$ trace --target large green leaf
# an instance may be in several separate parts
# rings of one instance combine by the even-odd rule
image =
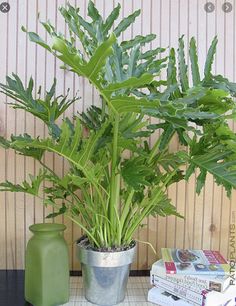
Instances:
[[[177,78],[176,65],[176,61],[175,50],[172,48],[171,48],[169,56],[167,71],[167,81],[168,87],[167,91],[171,93],[169,94],[168,99],[170,95],[172,98],[177,98],[181,96],[180,91],[178,85]]]
[[[137,44],[144,45],[152,41],[156,38],[156,35],[154,34],[150,34],[145,36],[139,35],[138,34],[135,38],[128,41],[125,41],[121,42],[121,47],[125,50],[135,47]],[[144,59],[145,57],[146,56],[141,57]],[[158,51],[159,54],[160,50],[160,48]],[[154,54],[154,53],[155,52],[151,53]]]
[[[93,2],[93,1],[90,0],[88,4],[88,16],[90,16],[95,23],[97,21],[103,18],[101,16],[99,13],[99,12],[95,6]]]
[[[117,18],[118,18],[120,11],[120,9],[121,7],[119,3],[118,4],[110,14],[107,18],[104,23],[103,30],[103,34],[106,35],[107,35],[108,31],[112,28],[112,26]]]
[[[151,184],[149,181],[148,177],[152,176],[154,174],[152,168],[148,168],[148,166],[144,164],[144,162],[143,158],[137,157],[138,158],[134,158],[127,160],[125,160],[122,165],[121,172],[123,178],[126,183],[130,186],[135,189],[139,189],[141,185],[150,186]]]
[[[116,38],[114,34],[111,34],[109,38],[98,46],[94,53],[88,62],[85,62],[80,52],[78,52],[76,48],[72,46],[72,44],[62,37],[53,33],[53,44],[52,49],[57,51],[56,56],[72,69],[76,73],[94,81],[96,80],[100,71],[101,71],[105,64],[107,57],[112,54],[112,45],[116,42]],[[38,44],[40,40],[36,39],[30,39],[34,42]]]
[[[24,141],[26,140],[28,142],[34,141],[33,140],[30,135],[26,134],[17,136],[12,135],[11,138],[11,140],[8,140],[1,136],[0,137],[0,146],[1,146],[6,149],[10,149],[11,148],[14,150],[18,153],[22,155],[31,157],[39,161],[41,161],[44,151],[43,149],[38,149],[27,147],[18,147],[15,143],[15,141]]]
[[[146,73],[147,74],[143,74],[140,78],[132,77],[122,82],[118,82],[114,84],[110,84],[102,91],[109,95],[112,93],[113,93],[118,90],[123,89],[132,88],[143,87],[146,85],[151,83],[153,79],[153,75]]]
[[[25,181],[21,184],[23,185],[16,184],[10,183],[12,182],[7,181],[3,183],[0,183],[0,191],[20,192],[27,193],[36,196],[38,195],[40,186],[41,184],[44,180],[46,176],[46,172],[40,170],[38,175],[35,177],[31,175],[29,175],[30,179],[30,182]]]
[[[29,148],[40,149],[55,153],[65,158],[69,162],[83,172],[90,182],[97,186],[95,174],[96,168],[91,161],[92,156],[95,152],[96,147],[97,143],[104,132],[107,126],[105,123],[103,126],[97,133],[91,132],[88,138],[82,138],[81,122],[78,119],[74,128],[68,121],[63,121],[61,128],[61,133],[59,139],[55,140],[51,138],[41,139],[38,138],[34,139],[19,139],[15,140],[12,144],[13,148],[15,146],[20,149]]]
[[[217,37],[215,37],[212,42],[207,54],[207,56],[204,68],[204,73],[205,79],[209,79],[211,75],[212,66],[214,58],[214,56],[216,52],[216,48],[218,41]]]
[[[182,89],[184,92],[188,90],[189,86],[188,78],[187,74],[188,68],[185,61],[184,45],[183,36],[179,39],[178,56],[179,76],[179,77]]]
[[[190,41],[190,45],[189,52],[191,64],[192,79],[194,87],[200,83],[200,76],[198,62],[197,50],[196,45],[196,41],[194,37],[192,37]]]
[[[121,97],[112,98],[110,101],[110,102],[112,106],[115,110],[116,112],[121,113],[126,112],[130,112],[141,113],[143,109],[148,110],[153,110],[157,109],[159,105],[159,101],[153,101],[151,102],[144,98],[138,99],[134,97],[120,96]]]
[[[139,16],[141,12],[140,10],[136,10],[135,12],[131,14],[127,17],[122,20],[114,30],[114,32],[117,38],[118,37],[119,37],[122,32],[123,32],[135,21],[136,17],[138,17]]]
[[[159,149],[162,150],[166,148],[169,144],[170,141],[175,133],[175,129],[173,128],[172,124],[169,124],[167,128],[165,129],[164,130],[161,136],[161,140],[160,142]]]
[[[33,94],[34,86],[32,77],[29,81],[28,87],[24,88],[23,83],[17,75],[13,74],[13,78],[7,77],[6,80],[7,81],[6,85],[0,84],[1,91],[16,101],[16,103],[7,103],[15,109],[22,109],[28,112],[44,121],[48,126],[52,125],[69,107],[72,104],[78,100],[78,97],[76,96],[72,99],[68,99],[68,93],[64,97],[62,96],[55,97],[56,78],[54,79],[54,83],[43,99],[41,97],[34,99]]]
[[[106,60],[107,59],[109,55],[111,55],[113,51],[112,46],[116,41],[116,38],[114,34],[112,34],[107,40],[99,46],[90,60],[86,66],[84,75],[88,77],[90,79],[92,79],[97,76],[98,72],[104,67]]]
[[[232,188],[236,188],[236,172],[235,168],[236,164],[236,161],[231,151],[224,146],[215,146],[217,147],[208,150],[208,151],[198,155],[193,156],[191,159],[191,164],[193,164],[200,168],[201,172],[200,176],[198,178],[198,187],[197,192],[199,193],[201,189],[204,185],[206,176],[206,172],[211,173],[214,177],[217,183],[224,186],[229,195]],[[233,157],[231,160],[231,156]]]
[[[43,40],[37,33],[33,32],[28,32],[28,34],[30,41],[34,42],[51,52],[52,51],[49,45],[44,41]],[[27,32],[27,31],[22,25],[22,31]]]

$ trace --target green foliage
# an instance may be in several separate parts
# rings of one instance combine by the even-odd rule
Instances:
[[[200,153],[202,154],[192,156],[191,161],[189,166],[194,165],[200,168],[201,172],[197,179],[197,192],[199,193],[204,185],[206,177],[207,172],[211,173],[214,177],[216,181],[219,185],[223,185],[230,196],[232,188],[236,188],[236,167],[235,169],[236,163],[235,156],[232,151],[228,150],[223,146],[216,146],[212,148],[208,148],[209,152],[204,151]]]
[[[217,184],[223,185],[228,194],[236,187],[236,136],[227,123],[228,118],[235,120],[236,112],[235,108],[236,84],[221,75],[213,75],[212,68],[218,38],[214,38],[208,52],[204,69],[204,77],[201,78],[195,38],[191,38],[188,50],[191,64],[188,68],[185,56],[184,36],[180,38],[177,52],[171,47],[168,58],[162,55],[167,50],[161,47],[143,52],[142,47],[156,39],[154,33],[144,36],[138,35],[127,41],[121,41],[121,35],[136,19],[140,14],[139,10],[126,17],[115,27],[114,23],[120,15],[120,3],[104,20],[92,1],[88,2],[88,11],[89,21],[80,16],[79,8],[69,5],[59,9],[69,29],[69,37],[65,37],[49,22],[41,22],[49,37],[46,42],[35,33],[23,29],[28,35],[31,41],[46,49],[62,62],[63,68],[87,79],[97,90],[102,99],[102,107],[92,106],[82,113],[75,116],[73,122],[66,118],[59,124],[57,120],[71,104],[76,103],[79,98],[55,97],[56,80],[44,97],[35,98],[33,92],[33,79],[25,87],[18,76],[8,77],[6,85],[0,84],[2,92],[16,101],[9,103],[14,109],[21,109],[30,113],[44,122],[48,128],[49,134],[47,138],[33,137],[29,135],[12,135],[10,141],[0,136],[0,145],[6,149],[12,149],[21,154],[36,159],[46,171],[42,171],[29,183],[25,181],[20,185],[7,182],[0,184],[0,190],[28,193],[38,197],[40,185],[43,181],[49,182],[43,189],[45,195],[44,204],[53,206],[54,212],[47,217],[51,218],[64,214],[81,227],[94,247],[103,248],[129,245],[136,230],[147,216],[162,216],[173,215],[181,217],[167,196],[167,188],[172,184],[184,179],[188,180],[197,168],[201,171],[197,178],[196,190],[198,194],[204,186],[207,173],[212,174]],[[46,151],[62,156],[69,163],[69,171],[61,178],[49,167],[43,164],[43,156]],[[169,152],[170,143],[176,135],[186,150],[175,152]],[[151,146],[148,137],[158,131],[162,132]],[[157,80],[157,75],[167,67],[165,79]],[[159,119],[158,123],[150,124],[148,116]]]
[[[44,150],[42,149],[35,148],[31,148],[27,146],[22,147],[18,147],[15,142],[16,141],[23,141],[32,142],[33,140],[30,135],[26,134],[22,135],[15,136],[13,134],[11,137],[11,140],[8,140],[1,136],[0,139],[0,146],[6,149],[10,149],[9,148],[13,149],[18,153],[22,155],[31,157],[39,161],[41,161],[42,157],[44,153]]]
[[[207,54],[207,56],[204,69],[204,73],[205,79],[209,79],[211,77],[212,63],[213,65],[214,56],[216,52],[216,48],[218,40],[217,37],[215,37],[212,42]]]
[[[200,82],[200,75],[198,63],[198,58],[197,54],[196,41],[194,37],[192,37],[190,41],[189,53],[190,57],[191,64],[192,80],[194,86],[197,86]]]
[[[152,184],[149,182],[147,177],[149,177],[153,175],[153,169],[144,164],[145,162],[144,158],[140,157],[134,157],[132,158],[124,161],[122,165],[121,172],[123,178],[126,183],[131,187],[135,189],[139,189],[141,185],[148,186]]]
[[[28,87],[24,88],[23,83],[17,75],[13,74],[13,77],[11,78],[7,76],[6,81],[6,85],[0,84],[1,91],[16,101],[18,103],[9,102],[8,104],[12,106],[15,109],[21,109],[26,111],[44,121],[48,126],[52,132],[56,132],[55,121],[67,110],[69,106],[76,102],[79,98],[68,99],[68,95],[55,97],[56,78],[50,90],[46,94],[44,98],[40,97],[41,87],[38,92],[39,98],[35,99],[33,97],[33,91],[34,83],[32,78],[29,79]]]
[[[37,196],[38,196],[39,192],[39,189],[41,184],[44,180],[46,176],[46,172],[41,170],[40,170],[38,175],[35,177],[31,175],[29,175],[30,179],[30,183],[26,181],[23,182],[22,185],[18,184],[15,185],[8,181],[5,182],[0,184],[0,191],[22,192]]]
[[[187,66],[185,62],[184,46],[183,35],[179,40],[178,58],[179,68],[179,77],[181,85],[182,91],[185,92],[187,91],[189,87],[187,73]]]

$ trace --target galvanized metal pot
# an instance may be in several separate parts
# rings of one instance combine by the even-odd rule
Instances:
[[[130,267],[134,257],[136,248],[136,245],[129,249],[124,251],[112,252],[101,252],[92,250],[80,245],[80,239],[77,244],[78,257],[81,263],[82,269],[83,282],[85,291],[85,296],[88,301],[97,305],[114,305],[124,301],[129,274]]]

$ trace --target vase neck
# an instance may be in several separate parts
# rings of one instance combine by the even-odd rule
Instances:
[[[61,235],[61,234],[66,228],[67,227],[63,224],[51,223],[41,223],[39,224],[35,224],[30,226],[29,228],[31,232],[35,235],[44,237],[48,236],[48,237]]]

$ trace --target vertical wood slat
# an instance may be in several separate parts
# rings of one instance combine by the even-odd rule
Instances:
[[[225,54],[224,43],[224,15],[221,9],[222,1],[216,1],[216,32],[219,40],[217,54],[216,53],[215,66],[216,72],[219,73],[223,74],[224,72],[224,58]],[[223,188],[218,186],[214,185],[214,189],[213,216],[213,223],[216,227],[216,232],[214,236],[212,238],[212,247],[220,249],[221,245],[221,239],[222,221],[223,205],[222,207],[223,197]],[[225,239],[227,239],[226,236]]]
[[[165,47],[167,47],[169,43],[169,22],[170,21],[166,20],[165,15],[169,16],[169,9],[170,1],[168,2],[169,1],[160,0],[159,3],[159,8],[160,12],[159,17],[159,24],[156,25],[159,27],[159,45]],[[156,249],[158,258],[160,255],[160,249],[162,246],[166,246],[166,239],[167,235],[166,231],[167,219],[159,216],[157,218],[157,242]],[[153,29],[154,34],[155,33],[155,29]],[[161,77],[162,79],[162,75],[161,73]]]
[[[160,14],[159,5],[158,1],[155,1],[151,0],[150,5],[150,12],[149,10],[150,18],[149,16],[150,33],[154,33],[154,31],[157,36],[156,39],[152,42],[150,47],[153,49],[157,48],[159,45],[160,33],[159,33],[157,24],[158,24],[160,19],[159,16]],[[148,219],[148,233],[147,231],[148,236],[147,239],[156,250],[157,244],[157,242],[158,238],[156,233],[157,223],[157,218],[150,216]],[[152,263],[156,260],[156,255],[150,247],[148,249],[148,265],[146,266],[150,267]],[[150,143],[155,143],[156,139],[157,141],[157,136],[151,135],[150,139]],[[151,118],[150,120],[150,124],[154,124],[158,121]]]
[[[204,192],[203,190],[204,196],[203,218],[202,227],[203,225],[202,232],[202,245],[209,249],[211,245],[212,235],[214,227],[214,225],[212,228],[211,224],[213,224],[212,216],[213,194],[213,190],[214,186],[213,177],[207,174],[206,183],[207,188],[204,188]],[[212,40],[216,33],[215,23],[216,21],[216,14],[215,12],[210,14],[206,14],[206,30],[205,34],[206,46],[206,52],[210,45]],[[213,67],[213,71],[215,72],[214,65]]]
[[[90,83],[59,69],[60,63],[44,50],[28,41],[24,33],[20,29],[20,25],[25,25],[28,29],[38,32],[43,38],[48,38],[37,20],[37,13],[40,12],[40,20],[50,19],[62,32],[67,34],[64,23],[57,8],[65,4],[65,0],[15,0],[8,0],[12,8],[8,14],[0,14],[0,30],[2,45],[0,52],[0,61],[5,64],[0,67],[0,82],[4,82],[6,74],[17,72],[25,83],[33,76],[36,88],[41,84],[43,91],[48,90],[52,83],[54,75],[58,78],[57,89],[58,94],[65,94],[67,87],[71,88],[70,96],[79,90],[82,98],[76,105],[67,110],[65,116],[70,118],[78,111],[82,111],[92,104],[99,105],[99,97],[95,90],[90,88]],[[138,19],[136,24],[124,34],[123,39],[128,39],[136,34],[156,33],[158,37],[152,44],[152,48],[159,46],[177,46],[178,37],[184,33],[186,46],[191,36],[196,36],[198,44],[200,66],[203,66],[207,49],[214,35],[218,35],[219,42],[215,65],[216,73],[222,73],[231,79],[235,78],[234,66],[235,60],[235,28],[236,0],[232,1],[233,11],[227,14],[222,11],[223,0],[213,0],[215,11],[207,14],[204,10],[205,0],[175,0],[171,1],[157,0],[130,0],[122,2],[122,15],[126,16],[135,9],[142,8],[142,17]],[[148,218],[146,227],[138,232],[137,237],[141,240],[149,240],[159,252],[161,247],[166,246],[205,248],[220,249],[226,256],[229,250],[229,225],[232,220],[232,211],[236,210],[236,195],[234,191],[230,202],[222,188],[215,185],[211,176],[207,176],[207,185],[199,197],[195,194],[195,176],[192,176],[188,184],[184,182],[174,185],[169,189],[168,193],[179,211],[186,215],[185,221],[173,217],[163,218]],[[1,209],[0,236],[0,268],[15,268],[20,269],[24,267],[24,257],[25,245],[30,236],[28,226],[35,222],[51,222],[43,218],[53,209],[42,207],[40,201],[29,196],[20,194],[0,193],[0,205]],[[20,111],[16,111],[0,103],[0,134],[10,136],[11,133],[21,133],[26,132],[33,135],[46,136],[45,127],[31,116]],[[19,182],[26,178],[29,173],[36,174],[40,166],[30,159],[16,155],[12,152],[0,149],[0,181],[8,179],[14,182]],[[73,243],[81,234],[81,230],[63,217],[59,217],[54,221],[63,222],[67,225],[65,237],[68,242],[70,250],[70,263],[73,270],[80,269],[76,256],[76,249]],[[131,268],[136,269],[145,269],[149,267],[156,257],[146,245],[139,243],[136,261]],[[46,165],[54,165],[55,170],[61,175],[65,174],[68,168],[63,160],[51,154],[47,154],[45,160]],[[119,1],[96,0],[95,2],[103,16],[107,16],[109,12]],[[86,7],[89,0],[75,0],[71,2],[81,7],[81,11],[86,17]],[[171,150],[181,149],[176,138],[171,145]],[[1,94],[2,102],[7,99]]]
[[[42,86],[42,91],[45,92],[45,69],[41,69],[42,63],[46,62],[45,61],[45,49],[41,48],[37,45],[35,55],[35,93],[37,93],[40,86]],[[44,222],[44,208],[42,199],[35,197],[35,222],[40,223]],[[42,1],[36,0],[34,10],[35,17],[39,11],[39,16],[40,20],[46,20],[47,16],[46,17],[47,11],[47,1]],[[36,136],[44,137],[44,125],[42,121],[38,119],[35,119],[34,124],[34,132]],[[35,23],[36,30],[39,36],[45,38],[45,31],[36,18]],[[34,166],[36,175],[42,167],[37,161]],[[51,82],[49,80],[47,87],[51,86]]]
[[[15,213],[16,217],[15,221],[16,237],[16,266],[20,268],[24,268],[24,261],[21,255],[24,250],[25,246],[25,194],[19,193],[15,195]],[[23,83],[25,80],[25,67],[26,59],[24,53],[18,52],[21,50],[25,50],[26,46],[26,39],[21,39],[22,32],[19,26],[21,24],[25,24],[26,20],[26,13],[25,7],[26,1],[22,1],[23,7],[19,6],[19,1],[17,1],[17,20],[16,31],[17,35],[16,46],[16,71],[22,79]],[[16,165],[15,171],[16,181],[23,181],[25,178],[25,158],[22,158],[22,156],[16,154],[15,157]],[[25,113],[16,109],[16,123],[15,130],[17,134],[23,134],[25,131]],[[22,216],[20,218],[17,216]]]
[[[185,224],[185,234],[184,247],[187,248],[193,248],[194,234],[194,217],[196,192],[195,191],[195,175],[192,175],[190,178],[186,188],[186,202],[185,219],[186,217]],[[188,11],[189,17],[188,30],[189,38],[194,36],[195,37],[197,42],[198,42],[198,5],[199,7],[198,1],[193,0],[189,0],[188,3]]]
[[[0,209],[1,213],[0,230],[0,241],[1,245],[0,252],[0,267],[7,267],[7,225],[6,202],[6,193],[1,192],[0,195]],[[2,64],[0,71],[0,76],[1,80],[5,80],[5,76],[8,72],[8,63],[7,59],[8,55],[8,23],[9,17],[6,13],[0,20],[0,29],[6,29],[1,35],[2,46],[0,49],[0,59]],[[6,136],[6,104],[5,106],[6,98],[3,94],[0,94],[0,98],[2,103],[0,103],[0,113],[2,114],[0,117],[0,136]],[[3,149],[1,149],[0,154],[0,181],[4,181],[6,177],[6,151]]]
[[[171,3],[171,1],[169,1],[169,27],[166,32],[166,34],[168,33],[168,39],[166,43],[165,44],[161,43],[165,46],[168,46],[175,47],[177,51],[177,49],[178,45],[179,29],[179,21],[180,9],[178,1]],[[176,221],[177,223],[176,217],[172,216],[168,216],[166,219],[166,229],[165,227],[166,235],[166,247],[174,247],[176,244],[176,225],[177,227]],[[173,205],[176,206],[177,204],[177,184],[172,184],[168,189],[168,196],[172,201]],[[171,142],[170,147],[170,151],[173,152],[177,151],[178,146],[177,135],[175,135],[173,140]],[[164,31],[165,30],[165,26],[163,26]],[[177,52],[176,53],[176,59],[177,57]]]
[[[132,8],[132,11],[135,11],[141,8],[141,0],[133,0],[131,1],[122,1],[121,5],[123,6],[124,2],[130,2],[128,3],[132,6],[129,8],[129,12],[126,11],[122,9],[119,19],[119,23],[121,21],[121,17],[123,18],[127,16],[130,11],[130,8]],[[134,36],[141,33],[142,29],[142,17],[140,16],[137,18],[138,20],[139,21],[133,24],[131,29],[131,33],[128,30],[128,34],[124,33],[122,35],[122,40],[123,38],[125,39],[127,34],[130,39],[130,34],[132,34],[132,36]],[[142,246],[140,246],[140,242],[137,247],[137,252],[136,252],[134,261],[131,267],[133,269],[138,271],[139,265],[140,254],[142,256],[140,253],[140,249],[142,249]],[[138,230],[135,234],[135,238],[138,239],[140,239],[140,230]],[[117,3],[120,2],[116,0],[115,2]]]
[[[85,83],[84,79],[76,77],[74,79],[74,93],[79,90],[79,95],[83,98],[75,105],[74,109],[74,113],[80,112],[80,113],[85,110],[85,102],[86,104],[85,95],[86,90],[85,87]],[[80,228],[75,224],[73,224],[72,227],[72,269],[75,270],[81,270],[81,268],[76,255],[76,248],[75,241],[81,236],[82,232]],[[86,13],[87,1],[88,0],[76,0],[76,5],[80,7],[80,11],[83,17],[85,18]],[[90,101],[88,102],[87,100],[87,103],[91,103]]]
[[[223,60],[223,71],[224,75],[227,75],[231,79],[233,79],[233,72],[235,68],[232,66],[233,52],[233,36],[235,29],[231,26],[233,26],[233,11],[231,14],[225,13],[224,14],[221,9],[221,13],[219,17],[219,21],[222,25],[222,40],[218,43],[222,43],[224,51],[224,57],[220,59]],[[220,243],[220,250],[226,257],[229,243],[229,229],[230,211],[231,207],[230,204],[230,200],[227,196],[225,190],[223,190],[222,203],[222,208],[221,212],[222,216],[221,220]],[[221,4],[221,8],[225,1],[221,0],[217,5]],[[232,121],[230,121],[230,126],[233,127]]]
[[[36,70],[35,64],[36,60],[36,49],[35,45],[28,41],[27,37],[21,33],[22,38],[20,38],[25,40],[26,46],[25,50],[20,51],[25,54],[25,62],[26,60],[25,69],[25,80],[28,81],[30,76],[35,80]],[[35,199],[31,196],[26,194],[25,197],[25,244],[31,236],[31,234],[28,229],[31,224],[35,223]],[[27,0],[25,9],[26,13],[26,21],[23,25],[28,28],[32,29],[32,31],[36,31],[36,2]],[[27,113],[25,115],[25,131],[30,135],[34,135],[35,130],[34,121],[33,115]],[[27,158],[25,160],[25,174],[27,180],[29,174],[35,175],[35,164],[33,159]],[[22,256],[23,259],[23,253]]]
[[[194,226],[193,247],[196,248],[201,248],[202,246],[202,236],[203,216],[204,194],[204,189],[198,197],[197,195],[195,199],[194,214]],[[197,40],[199,51],[199,62],[202,68],[205,59],[206,51],[205,53],[206,47],[205,48],[206,39],[205,41],[206,25],[206,13],[203,9],[205,2],[204,0],[199,0],[201,1],[198,1],[198,34],[198,42]],[[198,176],[200,171],[196,171],[196,176]]]
[[[7,253],[6,265],[7,269],[13,269],[16,265],[16,227],[15,229],[16,223],[16,202],[15,204],[16,195],[12,193],[6,193],[6,219],[6,229],[7,239],[6,243]],[[8,69],[7,74],[17,70],[16,55],[17,57],[17,45],[16,47],[17,35],[16,29],[17,21],[17,0],[11,6],[11,17],[12,18],[8,17],[8,23],[7,27],[9,32],[8,33],[8,51],[7,55],[8,59]],[[6,153],[6,179],[15,182],[16,160],[15,153],[11,150],[12,151],[7,150]],[[6,116],[6,133],[8,138],[13,133],[15,133],[16,123],[16,112],[11,108],[7,107]],[[15,102],[8,98],[7,98],[7,101]]]

